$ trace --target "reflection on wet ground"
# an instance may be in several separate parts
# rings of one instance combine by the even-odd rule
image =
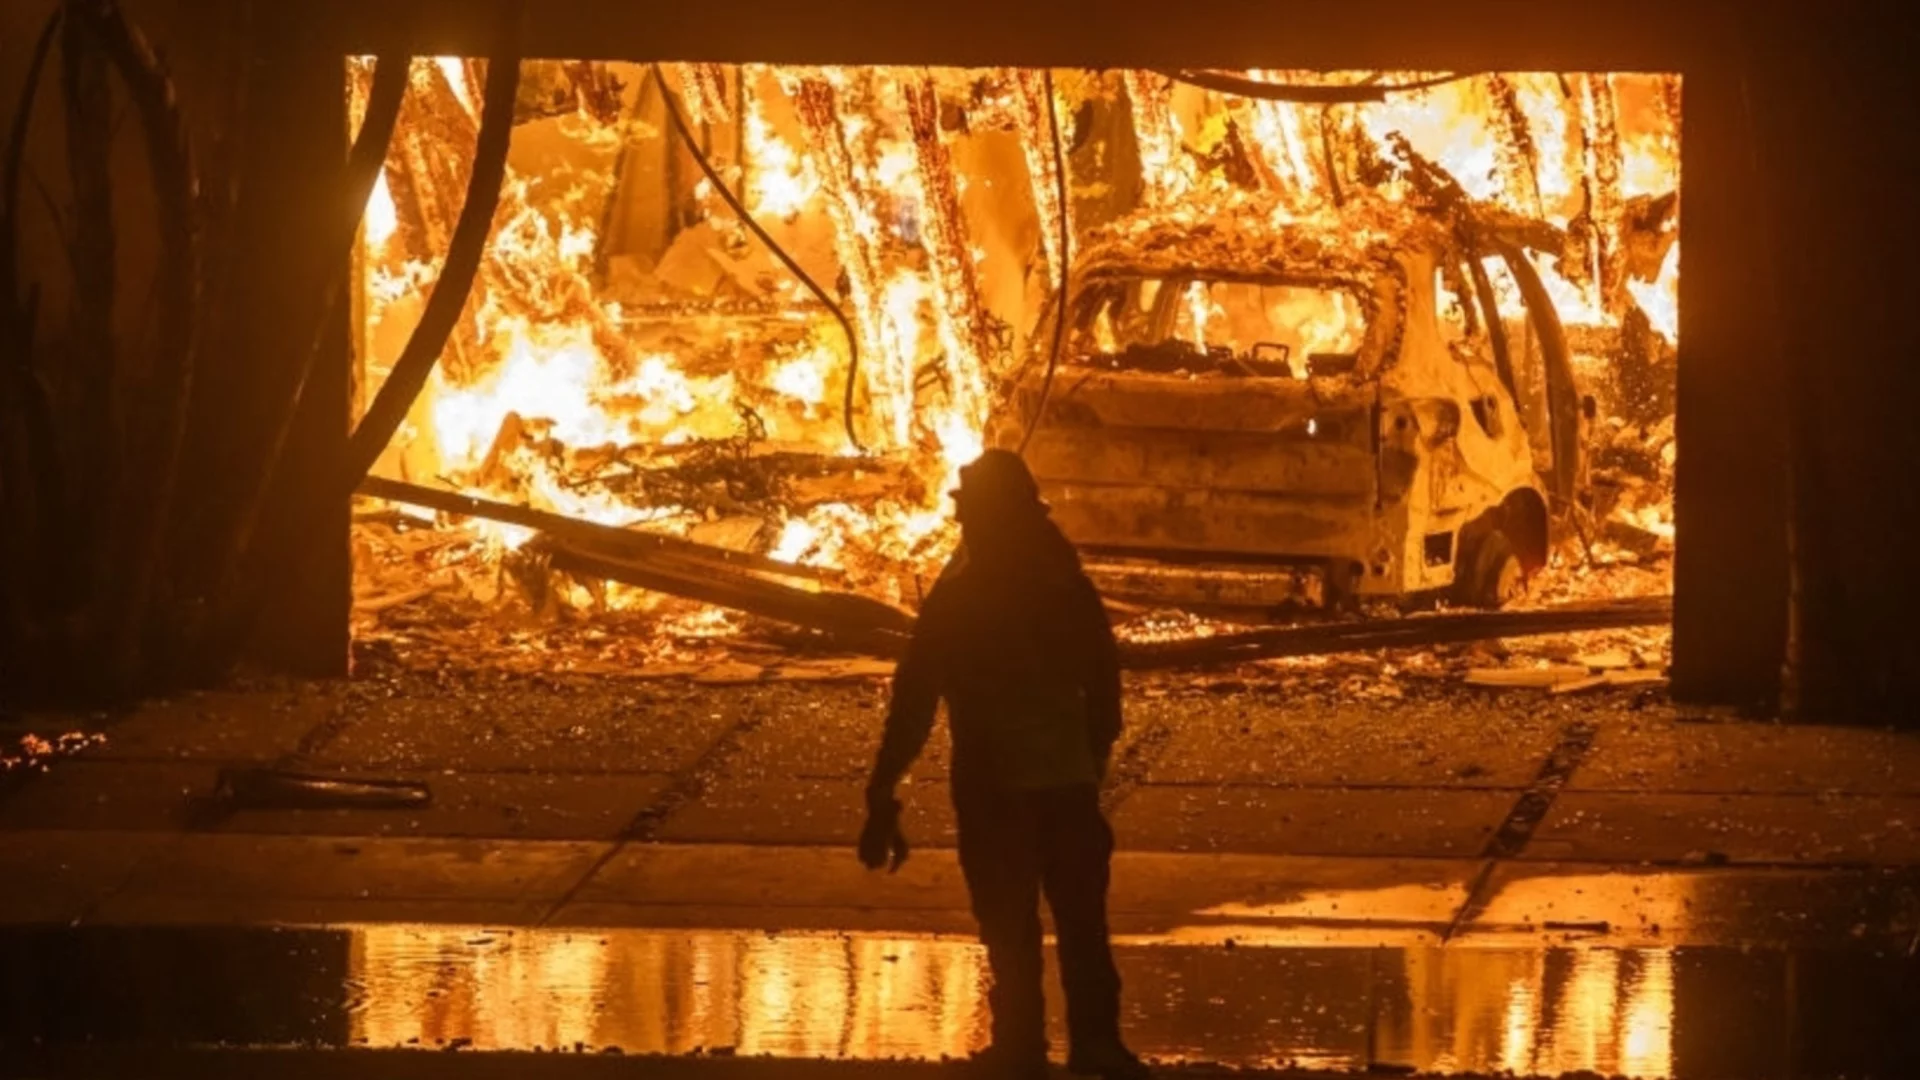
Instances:
[[[316,929],[222,928],[56,928],[0,930],[0,1046],[92,1042],[170,1046],[472,1047],[477,1050],[588,1049],[671,1055],[711,1053],[862,1060],[961,1056],[985,1043],[982,952],[972,941],[948,937],[668,930],[566,931],[385,924]],[[1865,940],[1852,947],[1745,947],[1222,945],[1130,938],[1118,948],[1136,1048],[1158,1060],[1257,1066],[1554,1074],[1583,1070],[1632,1077],[1739,1078],[1912,1075],[1910,1023],[1920,1014],[1920,975],[1909,947]]]

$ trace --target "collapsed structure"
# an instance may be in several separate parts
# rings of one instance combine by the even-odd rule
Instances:
[[[355,531],[358,609],[368,626],[400,615],[462,620],[606,611],[644,618],[655,640],[738,632],[737,610],[854,636],[894,633],[957,539],[942,501],[955,469],[992,441],[1025,443],[1047,403],[1061,351],[1109,355],[1114,323],[1072,325],[1084,285],[1129,264],[1177,284],[1160,308],[1195,351],[1159,364],[1159,383],[1213,419],[1258,378],[1291,378],[1315,392],[1337,358],[1367,356],[1366,290],[1260,294],[1267,319],[1301,339],[1220,344],[1206,330],[1246,320],[1194,286],[1196,268],[1239,261],[1338,278],[1344,261],[1428,235],[1426,270],[1400,284],[1480,344],[1509,410],[1507,469],[1534,473],[1541,527],[1510,546],[1535,579],[1530,601],[1664,594],[1670,545],[1680,100],[1674,76],[1112,72],[528,63],[501,208],[467,308],[432,380],[384,457]],[[369,209],[357,266],[361,397],[379,385],[439,271],[478,133],[480,62],[416,61],[391,155]],[[1233,473],[1186,469],[1164,453],[1137,463],[1193,494],[1133,513],[1139,532],[1192,532]],[[1147,590],[1114,601],[1142,637],[1165,632],[1152,607],[1193,602]],[[1440,561],[1429,529],[1402,530],[1414,563],[1460,572],[1459,521]],[[1362,519],[1379,501],[1379,446],[1351,512]],[[1460,393],[1453,427],[1490,424],[1478,393]],[[1274,607],[1273,589],[1198,597]],[[347,92],[362,110],[371,71],[352,63]],[[1271,417],[1239,425],[1238,443],[1279,433]],[[1145,538],[1138,546],[1159,562],[1178,546]],[[1370,417],[1350,432],[1356,446],[1378,442]],[[1287,417],[1320,440],[1318,412]],[[1228,465],[1258,471],[1257,454]]]

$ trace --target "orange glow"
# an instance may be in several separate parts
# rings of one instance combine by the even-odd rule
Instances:
[[[368,246],[376,250],[384,247],[398,227],[398,216],[388,184],[386,172],[383,168],[378,176],[366,209],[365,222],[365,240]]]
[[[1497,1067],[1504,1071],[1522,1073],[1529,1071],[1532,1051],[1537,1038],[1538,1004],[1533,988],[1533,980],[1526,978],[1514,978],[1507,986]],[[1534,978],[1538,978],[1538,971],[1534,970]]]
[[[860,370],[851,380],[841,328],[735,220],[704,177],[687,178],[679,207],[657,208],[671,135],[639,116],[644,67],[603,64],[627,84],[619,116],[584,107],[518,126],[493,237],[459,329],[379,472],[600,522],[683,535],[724,515],[673,485],[650,486],[633,478],[719,453],[851,456],[841,391],[853,382],[851,424],[870,461],[913,481],[885,494],[728,508],[761,521],[755,552],[846,571],[849,588],[903,602],[901,581],[929,577],[958,541],[944,493],[980,450],[1009,370],[1035,346],[1034,325],[1062,275],[1059,226],[1094,208],[1107,218],[1124,179],[1085,173],[1097,155],[1070,149],[1067,201],[1059,200],[1047,110],[1052,104],[1071,140],[1078,110],[1094,100],[1120,107],[1139,162],[1135,206],[1190,225],[1254,214],[1277,229],[1334,216],[1360,159],[1389,160],[1396,136],[1450,172],[1473,198],[1566,231],[1590,226],[1605,251],[1624,251],[1622,206],[1676,192],[1679,180],[1678,92],[1653,76],[1515,75],[1463,78],[1362,105],[1321,106],[1236,98],[1174,82],[1158,72],[1060,73],[1051,104],[1040,71],[672,64],[668,81],[708,133],[719,174],[842,306],[859,344]],[[468,60],[417,58],[393,151],[370,196],[363,231],[366,389],[378,388],[433,284],[462,191],[481,101]],[[1670,241],[1651,281],[1653,249],[1627,273],[1589,252],[1538,252],[1533,259],[1565,324],[1615,333],[1633,304],[1667,343],[1677,343],[1679,243]],[[1349,350],[1350,296],[1317,309],[1268,313],[1300,330],[1293,373],[1304,378],[1308,352]],[[1184,298],[1182,334],[1200,345],[1244,316],[1195,284]],[[1417,73],[1249,71],[1269,82],[1405,82]],[[495,557],[531,539],[524,529],[465,523]],[[1672,514],[1659,505],[1627,509],[1641,528],[1669,537]],[[1492,267],[1499,308],[1511,320],[1524,311],[1512,279]],[[1408,197],[1399,180],[1370,179],[1389,200]],[[1093,334],[1107,348],[1116,328],[1103,314]],[[994,173],[990,158],[1026,173]]]
[[[985,951],[973,940],[942,936],[721,929],[509,930],[379,923],[347,926],[348,1044],[379,1049],[469,1041],[474,1050],[600,1050],[616,1046],[627,1055],[729,1053],[791,1059],[926,1060],[963,1057],[987,1043]],[[1327,973],[1329,991],[1246,984],[1226,1018],[1189,996],[1176,994],[1141,1020],[1139,1033],[1160,1054],[1209,1038],[1212,1022],[1236,1023],[1269,1009],[1270,1035],[1208,1048],[1208,1058],[1230,1065],[1259,1065],[1261,1053],[1343,1070],[1365,1067],[1354,1058],[1359,1025],[1378,1025],[1366,1036],[1375,1061],[1408,1064],[1426,1073],[1599,1074],[1651,1079],[1672,1076],[1677,1000],[1673,949],[1440,947],[1376,925],[1369,940],[1362,912],[1427,917],[1424,898],[1380,896],[1390,907],[1376,910],[1364,892],[1343,906],[1334,892],[1299,909],[1305,918],[1354,913],[1354,932],[1344,937],[1311,930],[1268,941],[1233,933],[1245,963],[1260,971],[1270,950],[1311,956],[1307,970]],[[1218,940],[1183,943],[1179,933],[1122,936],[1117,943],[1129,985],[1218,971]],[[1696,998],[1691,1008],[1713,1010],[1721,1003]]]
[[[1678,342],[1678,284],[1680,244],[1676,241],[1669,249],[1656,279],[1650,283],[1629,279],[1626,286],[1641,309],[1647,316],[1653,328],[1671,343]]]
[[[1640,963],[1628,986],[1618,1069],[1627,1075],[1665,1077],[1673,1073],[1673,1032],[1674,986],[1673,955],[1671,949],[1653,949],[1634,954]]]

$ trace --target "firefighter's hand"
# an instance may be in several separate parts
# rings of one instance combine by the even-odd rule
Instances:
[[[866,820],[858,841],[858,854],[862,863],[870,870],[885,866],[889,872],[896,872],[908,857],[907,841],[899,826],[901,803],[890,794],[874,793],[868,796]]]
[[[1111,771],[1111,761],[1112,743],[1100,746],[1095,746],[1093,756],[1096,786],[1105,786]]]

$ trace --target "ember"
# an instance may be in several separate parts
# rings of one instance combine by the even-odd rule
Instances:
[[[1456,353],[1492,336],[1533,470],[1567,469],[1578,485],[1552,497],[1553,537],[1526,604],[1670,592],[1674,351],[1677,339],[1679,78],[1612,74],[1186,73],[854,68],[528,63],[501,206],[463,321],[376,475],[813,569],[801,589],[913,608],[958,539],[943,499],[959,466],[989,444],[1024,441],[1033,425],[1022,379],[1065,360],[1049,355],[1063,275],[1078,299],[1083,259],[1146,259],[1179,288],[1172,335],[1195,357],[1227,356],[1232,377],[1278,376],[1323,393],[1330,357],[1366,355],[1379,298],[1349,280],[1254,286],[1195,277],[1196,244],[1317,259],[1331,276],[1347,254],[1303,246],[1316,234],[1353,253],[1414,235],[1517,236],[1557,321],[1584,410],[1576,440],[1555,383],[1553,349],[1522,281],[1501,258],[1437,265],[1436,303]],[[609,583],[554,555],[528,526],[369,501],[355,527],[359,630],[372,637],[435,621],[530,626],[557,617],[621,612],[665,641],[739,640],[755,619],[661,596],[662,584]],[[438,274],[474,152],[483,61],[417,60],[391,154],[368,208],[358,261],[362,401],[385,379]],[[1165,606],[1158,594],[1116,608],[1124,637],[1143,642],[1202,637],[1232,626],[1206,604]],[[1071,347],[1104,355],[1161,344],[1114,306]],[[1235,585],[1237,601],[1267,610],[1344,595],[1333,578],[1286,596]],[[1302,418],[1304,436],[1336,448],[1348,431],[1333,412]],[[1168,352],[1167,377],[1198,387],[1220,377]],[[365,112],[372,61],[347,67],[353,115]],[[1446,581],[1454,555],[1427,537],[1426,559]],[[1272,100],[1300,86],[1352,100]],[[1272,336],[1285,333],[1236,359],[1236,335]],[[825,285],[823,304],[787,265]],[[676,138],[676,108],[694,139]]]
[[[78,754],[92,747],[105,744],[108,738],[100,733],[76,732],[61,733],[49,739],[30,733],[20,736],[13,747],[0,746],[0,775],[15,771],[46,770],[52,761]]]

